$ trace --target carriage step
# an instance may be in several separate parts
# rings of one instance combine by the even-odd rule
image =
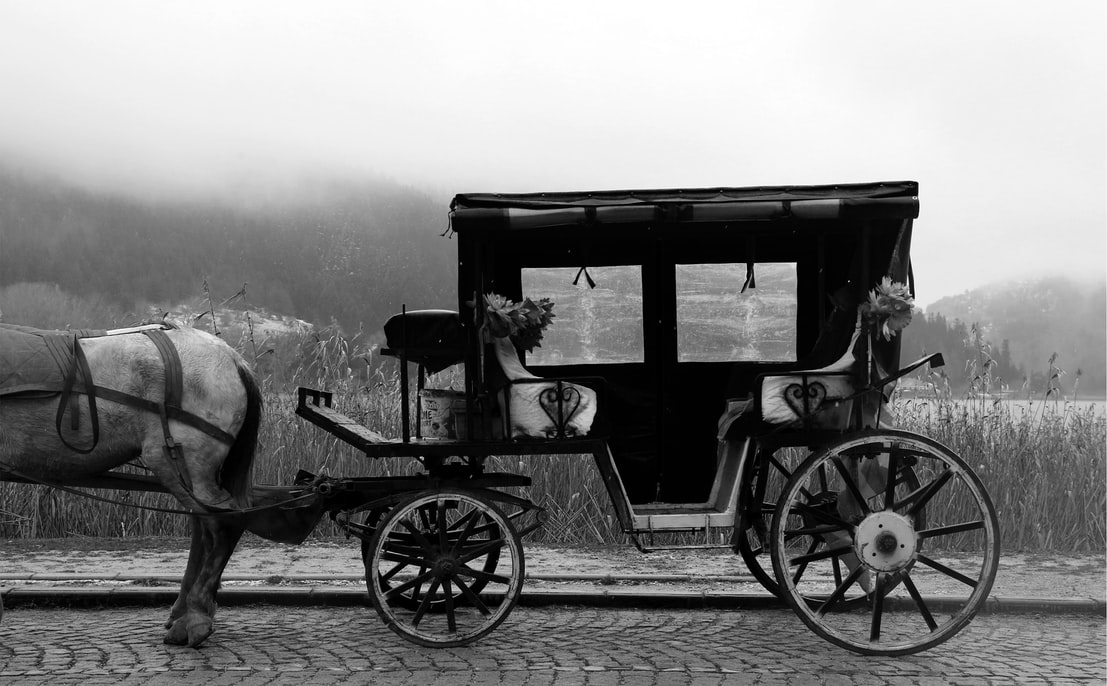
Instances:
[[[640,542],[637,537],[632,535],[632,539],[637,549],[641,552],[645,553],[665,551],[681,551],[704,550],[712,550],[721,549],[730,551],[734,551],[734,546],[726,544],[677,545],[665,546],[651,545],[645,545]]]

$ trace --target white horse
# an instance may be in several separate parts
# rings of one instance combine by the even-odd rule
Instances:
[[[243,359],[223,341],[205,332],[183,327],[164,331],[180,358],[180,412],[163,417],[159,409],[166,405],[167,365],[152,338],[139,332],[79,339],[94,388],[103,390],[95,402],[100,435],[94,441],[93,418],[85,386],[76,385],[80,401],[65,405],[64,412],[79,414],[74,425],[60,420],[58,397],[0,396],[0,477],[61,485],[82,484],[136,458],[193,516],[191,549],[181,588],[166,623],[165,643],[197,647],[212,634],[216,592],[224,569],[244,529],[281,542],[298,543],[308,535],[323,514],[320,499],[309,494],[293,504],[280,506],[293,490],[251,488],[251,471],[261,414],[261,397],[256,378]],[[166,450],[168,430],[180,451]]]

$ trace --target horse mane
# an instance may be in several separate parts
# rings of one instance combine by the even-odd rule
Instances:
[[[262,394],[255,374],[241,357],[235,353],[235,364],[247,394],[247,406],[244,421],[231,447],[220,472],[220,486],[229,493],[236,501],[248,506],[252,480],[251,476],[253,461],[256,451],[262,411]]]

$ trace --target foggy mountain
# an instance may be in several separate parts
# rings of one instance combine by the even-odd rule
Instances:
[[[67,293],[97,296],[124,311],[143,311],[151,306],[166,308],[200,297],[205,279],[217,304],[247,284],[248,303],[317,323],[337,322],[347,328],[375,328],[405,303],[411,308],[456,307],[455,244],[444,236],[448,201],[387,181],[319,183],[302,193],[255,204],[195,200],[152,200],[90,191],[58,181],[0,169],[0,287],[21,283],[51,282]]]
[[[950,322],[979,323],[986,339],[994,343],[998,352],[1008,342],[1010,361],[1030,376],[1046,374],[1052,354],[1057,353],[1056,364],[1065,371],[1064,388],[1070,388],[1079,369],[1081,373],[1081,389],[1101,395],[1107,383],[1105,371],[1107,354],[1107,281],[1064,277],[1043,277],[990,284],[959,295],[939,299],[927,308],[927,313],[938,313]]]

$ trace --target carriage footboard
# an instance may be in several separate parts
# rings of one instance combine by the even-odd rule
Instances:
[[[300,387],[298,391],[298,400],[296,414],[363,451],[366,447],[394,442],[392,440],[363,426],[353,419],[332,409],[333,395],[329,392]]]

